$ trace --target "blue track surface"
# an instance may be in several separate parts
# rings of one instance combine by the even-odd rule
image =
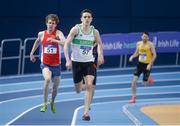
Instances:
[[[111,69],[98,71],[98,75],[97,86],[90,113],[91,117],[91,121],[87,122],[82,121],[83,105],[84,92],[77,94],[74,91],[72,76],[70,72],[64,72],[62,75],[62,79],[61,84],[59,89],[59,93],[56,99],[57,113],[55,114],[51,113],[49,105],[46,113],[40,113],[39,111],[42,101],[42,93],[43,81],[41,75],[28,75],[24,76],[4,77],[0,79],[0,125],[10,125],[8,124],[17,125],[157,125],[155,122],[141,112],[140,109],[143,106],[148,105],[168,103],[169,104],[176,104],[180,99],[180,67],[176,66],[169,66],[165,67],[158,67],[153,69],[152,75],[155,80],[155,84],[150,86],[145,87],[141,85],[141,77],[139,80],[137,92],[138,98],[137,103],[133,105],[127,103],[131,95],[130,83],[132,78],[133,68],[125,69]]]

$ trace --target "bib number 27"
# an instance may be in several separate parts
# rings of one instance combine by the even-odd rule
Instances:
[[[88,54],[91,49],[91,47],[85,46],[81,46],[80,48],[82,51],[83,56],[84,55],[88,55]]]

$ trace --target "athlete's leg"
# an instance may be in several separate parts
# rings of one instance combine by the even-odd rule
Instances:
[[[83,85],[83,76],[84,78],[83,73],[82,63],[78,62],[76,62],[72,61],[72,65],[73,79],[75,85],[75,89],[76,93],[80,93],[82,91]]]
[[[94,96],[96,85],[93,84],[92,87],[92,94],[91,103],[92,101]]]
[[[93,93],[93,84],[94,76],[90,75],[86,75],[88,76],[85,76],[86,89],[85,93],[84,108],[84,115],[83,119],[89,121],[90,120],[89,113],[90,104],[92,99]]]
[[[91,102],[94,96],[96,86],[97,74],[97,58],[96,56],[93,66],[95,70],[94,78],[93,83],[93,91],[91,100]]]
[[[43,72],[44,82],[44,102],[47,103],[48,93],[49,85],[51,80],[51,76],[52,74],[50,70],[48,69],[50,68],[45,67],[42,72]]]
[[[92,87],[92,94],[91,103],[92,101],[94,96],[96,85],[97,73],[97,71],[95,71],[95,74]]]
[[[154,84],[154,80],[151,75],[150,75],[148,79],[148,84],[153,85]]]
[[[134,75],[133,79],[131,83],[131,89],[132,97],[129,102],[131,103],[135,103],[136,101],[136,89],[137,81],[139,77]]]
[[[81,82],[75,83],[75,89],[76,93],[80,93],[83,89],[85,85],[83,84],[83,80],[79,81]]]
[[[52,101],[54,102],[56,96],[58,91],[58,89],[60,82],[60,78],[61,77],[57,76],[53,78],[53,82],[52,95]]]
[[[88,62],[90,63],[86,63],[85,69],[86,67],[86,72],[84,73],[85,75],[85,79],[86,89],[85,94],[84,107],[84,111],[83,120],[89,121],[90,119],[89,112],[91,101],[92,101],[95,88],[94,83],[95,85],[96,69],[94,66],[94,63],[92,62]]]
[[[138,79],[142,72],[142,66],[143,68],[142,64],[138,63],[136,69],[134,73],[133,79],[131,83],[131,89],[132,97],[129,102],[130,103],[135,103],[136,101],[136,91],[137,83]]]
[[[52,96],[50,102],[51,106],[51,110],[54,114],[56,111],[55,103],[54,102],[57,95],[58,89],[60,82],[60,78],[61,77],[57,76],[53,78],[53,83],[52,92]]]
[[[82,85],[83,83],[82,87],[82,91],[84,91],[86,89],[85,78],[83,76],[83,80]]]
[[[150,76],[150,70],[144,70],[143,75],[143,85],[147,86],[147,85],[149,82],[150,77],[149,79]]]
[[[51,76],[52,74],[48,67],[44,67],[42,71],[42,72],[44,79],[44,84],[43,95],[44,93],[43,100],[43,105],[40,111],[43,112],[45,112],[47,107],[47,103],[48,93],[49,85],[51,80]]]

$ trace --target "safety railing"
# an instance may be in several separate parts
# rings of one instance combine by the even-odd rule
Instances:
[[[29,43],[30,44],[31,42],[31,45],[33,41],[33,44],[36,39],[35,37],[30,37],[32,38],[26,38],[24,41],[24,46],[23,51],[24,49],[23,53],[22,66],[22,74],[24,74],[25,68],[25,60],[28,58],[30,58],[29,53],[30,55],[30,51],[27,51],[27,47]],[[35,55],[37,57],[40,55]]]
[[[21,54],[22,40],[20,38],[17,38],[13,39],[6,39],[2,40],[1,44],[0,61],[0,76],[2,73],[2,62],[6,60],[8,60],[17,59],[18,61],[17,74],[20,74],[21,62]],[[17,50],[18,52],[18,54],[16,55],[12,55],[15,53],[11,50],[9,50],[9,46],[12,46],[10,45],[14,46],[14,47],[10,47],[14,50]],[[16,48],[14,45],[18,45],[17,46]],[[4,56],[5,53],[7,56]],[[11,44],[9,45],[7,44]]]

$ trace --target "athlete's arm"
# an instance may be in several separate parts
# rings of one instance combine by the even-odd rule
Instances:
[[[153,43],[149,44],[151,45],[152,59],[151,62],[149,64],[152,66],[157,56],[155,48]]]
[[[69,53],[68,49],[69,51],[69,46],[76,34],[77,35],[78,34],[78,30],[77,27],[73,27],[70,31],[70,33],[68,35],[66,41],[65,39],[64,48],[64,53],[66,61],[66,65],[67,69],[70,69],[71,67],[71,61],[69,57],[69,55],[68,51]]]
[[[98,65],[100,65],[104,63],[104,59],[103,50],[103,46],[101,38],[98,30],[95,29],[95,42],[97,43],[98,47],[97,46],[98,60]]]
[[[38,47],[41,41],[41,38],[43,34],[43,32],[39,32],[38,35],[37,39],[35,41],[30,54],[30,59],[33,63],[34,62],[36,61],[36,57],[35,59],[34,53]]]
[[[138,50],[138,42],[136,45],[136,49],[133,55],[130,56],[129,60],[130,62],[139,55]]]
[[[50,41],[60,44],[60,45],[64,45],[65,39],[64,35],[61,31],[57,30],[57,33],[55,34],[57,34],[55,39],[53,38],[48,38],[48,41]]]

